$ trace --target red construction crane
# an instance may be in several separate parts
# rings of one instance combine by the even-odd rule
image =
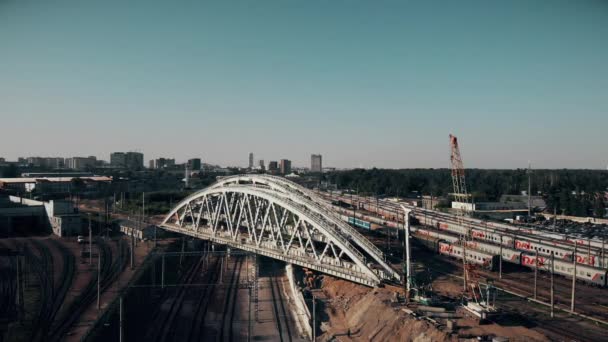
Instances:
[[[465,179],[464,165],[463,164],[459,148],[458,139],[455,135],[450,134],[451,159],[451,174],[453,185],[453,193],[454,199],[458,202],[469,203],[470,196],[467,191]]]

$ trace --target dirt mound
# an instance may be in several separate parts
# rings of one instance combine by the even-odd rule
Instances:
[[[346,281],[325,276],[323,281],[322,292],[317,295],[319,302],[324,303],[326,316],[321,319],[328,322],[320,327],[325,332],[320,337],[321,341],[337,340],[342,341],[411,341],[415,342],[430,341],[462,341],[468,338],[472,341],[476,341],[475,337],[481,335],[491,335],[508,337],[510,341],[547,341],[545,337],[537,332],[520,326],[504,327],[493,324],[479,325],[474,320],[467,318],[458,319],[455,324],[461,329],[451,333],[446,331],[445,327],[439,327],[427,320],[416,318],[407,313],[402,305],[392,305],[391,300],[394,296],[394,289],[382,288],[369,288]]]

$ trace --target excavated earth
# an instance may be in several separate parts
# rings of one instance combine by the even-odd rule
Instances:
[[[325,276],[322,282],[321,290],[316,296],[325,306],[325,316],[320,319],[326,321],[321,324],[322,335],[318,336],[320,341],[413,341],[417,342],[428,341],[477,341],[477,336],[493,337],[497,336],[506,337],[510,341],[549,341],[546,337],[536,331],[520,326],[500,326],[496,324],[478,324],[476,320],[466,316],[463,312],[457,312],[459,318],[454,318],[455,326],[452,332],[448,332],[445,324],[437,324],[419,317],[417,318],[407,313],[407,308],[404,304],[392,304],[396,288],[370,288],[335,278]]]

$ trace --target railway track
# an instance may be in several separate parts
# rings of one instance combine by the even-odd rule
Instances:
[[[174,313],[173,312],[179,306],[177,302],[184,288],[180,287],[167,286],[163,290],[158,308],[155,312],[150,321],[151,328],[145,332],[145,340],[150,341],[158,341],[169,334],[171,327],[167,326],[167,322]],[[196,268],[199,267],[203,257],[202,257],[195,262],[187,262],[185,267],[176,280],[176,282],[182,284],[188,281],[194,273]]]
[[[13,257],[5,256],[0,257],[0,321],[12,321],[16,315],[16,301],[15,303],[17,286],[16,271],[16,262]],[[8,248],[9,247],[0,241],[0,249]]]
[[[184,308],[184,302],[189,291],[186,287],[182,286],[177,288],[177,292],[173,298],[167,314],[163,315],[158,323],[162,328],[160,332],[156,337],[155,341],[172,341],[177,340],[175,336],[181,333],[179,325],[178,318],[182,318],[180,314]],[[194,267],[189,268],[182,281],[186,284],[191,284],[196,277],[197,273],[201,270],[204,262],[204,257],[200,257],[193,266]]]
[[[243,264],[243,257],[235,257],[235,264],[232,273],[230,283],[226,289],[224,309],[220,326],[219,341],[233,341],[234,339],[233,323],[235,314],[236,300],[238,294],[241,272]]]
[[[200,341],[206,331],[205,326],[205,317],[206,317],[211,299],[215,293],[217,287],[213,285],[218,281],[220,273],[221,264],[218,258],[214,258],[213,266],[205,272],[206,277],[202,280],[208,282],[209,286],[204,286],[198,299],[193,317],[187,335],[186,341]]]
[[[54,281],[53,277],[54,271],[53,259],[50,251],[47,246],[37,240],[33,239],[28,242],[30,242],[36,252],[32,252],[29,246],[25,248],[26,258],[30,267],[35,273],[38,279],[40,291],[40,300],[41,300],[39,312],[33,326],[31,341],[42,341],[47,334],[52,323],[54,296]],[[38,256],[34,255],[37,252]]]
[[[577,281],[576,303],[575,308],[576,312],[582,313],[589,316],[598,318],[608,320],[608,298],[605,294],[605,289]],[[534,272],[524,268],[522,271],[503,273],[503,280],[498,280],[498,272],[479,271],[485,278],[494,280],[496,284],[513,291],[529,297],[533,297],[534,289],[533,276]],[[554,276],[555,292],[555,301],[556,305],[565,310],[570,310],[572,280],[563,276],[557,274]],[[538,273],[538,278],[537,299],[550,303],[550,291],[549,286],[551,274],[542,269]],[[384,251],[387,251],[387,238],[375,236],[375,233],[363,231],[364,235]],[[401,253],[397,252],[394,256],[388,253],[391,262],[397,263],[401,262]],[[462,263],[448,258],[441,258],[453,266],[461,269]],[[401,249],[398,243],[393,243],[393,246],[397,245]]]
[[[47,340],[52,341],[59,341],[77,321],[88,307],[94,302],[97,296],[97,273],[94,275],[80,295],[70,306],[65,312],[64,316],[55,322],[48,335]],[[99,256],[101,264],[100,272],[101,276],[100,289],[102,293],[107,289],[120,274],[126,265],[127,259],[127,247],[123,240],[119,240],[118,255],[113,261],[112,253],[111,249],[103,239],[97,239],[97,244],[100,252]]]
[[[273,262],[273,274],[269,278],[273,304],[273,309],[279,335],[280,342],[292,341],[292,335],[290,326],[288,320],[289,316],[287,311],[285,307],[285,301],[279,281],[277,278],[277,270],[276,263]]]
[[[2,257],[0,260],[0,321],[12,321],[16,314],[16,302],[15,304],[17,286],[16,281],[16,265],[12,257]]]

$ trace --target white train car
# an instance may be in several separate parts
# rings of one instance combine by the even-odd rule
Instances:
[[[459,241],[459,237],[448,233],[422,228],[411,228],[418,236],[427,236],[440,239],[452,243]],[[501,255],[501,250],[500,246],[477,241],[467,241],[467,248],[469,248],[493,255]],[[506,247],[502,247],[502,257],[505,262],[520,264],[520,257],[522,252]]]
[[[459,237],[452,235],[450,235],[436,231],[433,230],[423,229],[412,227],[411,231],[420,236],[424,236],[432,238],[439,239],[452,243],[459,241]]]
[[[604,287],[606,284],[608,274],[607,270],[591,266],[580,264],[576,264],[576,279],[584,282],[595,285]],[[551,272],[551,258],[549,257],[539,255],[538,258],[534,255],[525,253],[522,253],[521,261],[521,265],[533,269],[538,265],[538,269],[544,271]],[[554,272],[571,279],[574,271],[574,267],[573,262],[566,261],[558,259],[555,259]]]
[[[484,267],[490,270],[495,270],[498,263],[498,255],[494,255],[470,249],[466,249],[466,259],[468,263],[476,264]],[[445,255],[459,259],[462,259],[464,254],[464,247],[458,246],[445,242],[438,241],[438,250],[439,254]]]
[[[503,261],[516,264],[520,264],[522,252],[517,250],[505,247],[501,248],[502,247],[496,245],[475,241],[467,241],[467,248],[478,250],[489,254],[496,255],[501,255],[501,249],[502,251],[502,257]]]

